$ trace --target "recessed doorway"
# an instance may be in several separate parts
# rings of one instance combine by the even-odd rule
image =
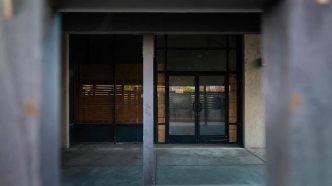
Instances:
[[[242,36],[236,35],[201,35],[160,35],[156,37],[156,84],[156,114],[156,134],[158,135],[156,139],[159,143],[241,143],[241,120],[242,122],[241,113],[241,91],[242,87],[241,83],[242,65]]]
[[[221,142],[227,141],[227,136],[226,132],[228,127],[225,122],[226,116],[225,76],[209,75],[199,75],[168,75],[168,89],[167,93],[168,101],[168,124],[167,128],[169,142],[172,143]]]

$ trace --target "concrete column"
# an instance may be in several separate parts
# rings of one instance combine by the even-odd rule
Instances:
[[[332,113],[332,85],[332,62],[332,39],[331,35],[332,25],[332,2],[320,0],[313,1],[309,0],[286,0],[276,2],[264,12],[264,22],[263,26],[264,40],[264,58],[265,64],[264,68],[265,78],[264,86],[266,97],[267,135],[267,165],[268,185],[274,186],[332,185]]]
[[[245,138],[244,143],[246,148],[265,148],[265,109],[263,91],[263,70],[264,68],[261,64],[262,57],[261,40],[261,35],[259,34],[244,35],[244,54],[245,58],[244,63],[244,124],[244,134]]]
[[[144,113],[143,120],[143,165],[144,185],[155,185],[155,163],[154,140],[154,37],[151,33],[143,36],[143,115]]]
[[[41,112],[40,143],[40,148],[41,166],[40,166],[42,178],[42,185],[47,186],[55,186],[59,185],[59,173],[60,165],[59,167],[60,131],[61,116],[60,111],[61,100],[60,102],[61,90],[60,84],[61,78],[60,76],[61,72],[61,54],[60,50],[61,36],[61,18],[59,14],[50,14],[43,15],[46,21],[45,26],[45,34],[44,32],[45,39],[44,43],[42,67],[42,99]]]
[[[2,1],[0,4],[0,85],[1,89],[0,100],[0,122],[1,126],[0,135],[0,185],[21,186],[54,186],[58,185],[59,159],[59,116],[60,70],[59,36],[60,34],[60,17],[53,13],[51,8],[50,1],[34,0],[12,1]]]

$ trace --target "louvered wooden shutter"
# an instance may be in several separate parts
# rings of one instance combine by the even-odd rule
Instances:
[[[76,100],[75,118],[76,122],[81,123],[113,123],[113,111],[114,107],[113,102],[113,96],[114,92],[113,83],[113,72],[112,65],[106,64],[80,64],[77,69],[76,86],[75,96]]]

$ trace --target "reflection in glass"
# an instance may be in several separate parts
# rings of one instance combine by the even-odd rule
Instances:
[[[202,108],[199,109],[200,113],[200,135],[225,135],[225,90],[224,81],[225,83],[224,77],[220,76],[201,76],[200,79],[199,93],[200,97],[200,104]]]
[[[173,50],[169,50],[167,53],[167,70],[176,71],[221,71],[226,70],[226,54],[225,50]]]
[[[142,110],[143,106],[143,85],[142,87],[143,79],[143,73],[142,75],[143,68],[142,64],[120,64],[116,66],[116,84],[116,122],[119,124],[142,124],[143,120],[143,114]]]
[[[169,135],[195,135],[195,114],[193,109],[193,105],[195,100],[195,88],[194,84],[195,84],[193,76],[170,76],[169,79]]]
[[[215,48],[222,48],[226,47],[226,36],[224,35],[168,35],[167,38],[167,47],[170,48],[210,48],[208,49]]]
[[[231,124],[237,123],[237,84],[236,75],[234,74],[230,74],[229,77],[229,123],[233,123]]]
[[[92,124],[96,123],[101,124],[111,124],[113,121],[113,111],[114,105],[113,98],[114,92],[113,87],[113,78],[112,74],[113,72],[112,65],[104,64],[78,64],[77,67],[78,72],[75,78],[75,88],[74,95],[75,102],[74,107],[75,111],[74,116],[74,122],[82,124]]]
[[[158,73],[157,76],[157,117],[158,138],[158,140],[159,143],[164,143],[165,141],[165,74],[163,73]]]
[[[237,78],[236,74],[229,74],[229,125],[229,142],[237,142],[237,101]]]
[[[234,50],[230,50],[229,53],[229,71],[236,71],[236,67],[237,63],[236,62],[237,58],[236,60],[236,51]]]
[[[159,71],[164,71],[165,69],[165,50],[157,50],[156,53],[157,69]]]

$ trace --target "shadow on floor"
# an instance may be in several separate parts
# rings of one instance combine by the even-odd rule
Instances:
[[[157,168],[156,177],[157,185],[249,185],[265,185],[263,149],[254,149],[250,151],[240,148],[219,147],[215,146],[200,147],[190,146],[190,148],[182,146],[157,146],[156,151]],[[142,185],[142,152],[141,145],[79,145],[63,151],[62,164],[62,186],[137,186]]]

